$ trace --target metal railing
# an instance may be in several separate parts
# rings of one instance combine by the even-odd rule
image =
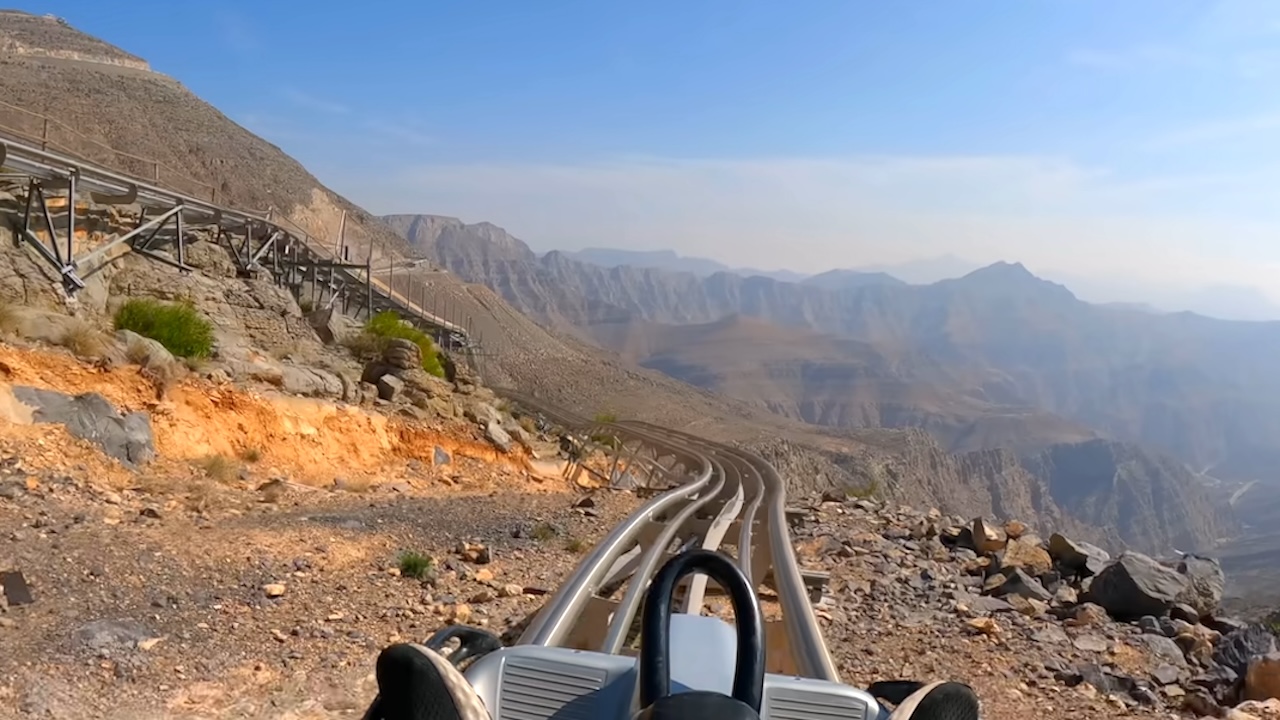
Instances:
[[[198,180],[159,161],[118,150],[99,140],[93,139],[50,117],[0,101],[0,137],[30,144],[42,150],[75,158],[130,177],[136,178],[209,203],[221,202],[215,186]]]
[[[42,149],[29,141],[0,139],[0,164],[29,177],[69,184],[71,193],[86,192],[117,198],[126,197],[146,208],[167,212],[176,207],[181,207],[181,214],[191,218],[199,217],[219,226],[264,226],[285,236],[294,238],[319,257],[339,260],[330,243],[321,241],[291,220],[270,208],[262,212],[237,209],[144,179],[128,172],[115,170],[50,149]],[[466,329],[437,317],[401,294],[394,291],[368,271],[343,267],[334,269],[339,276],[353,283],[369,286],[370,300],[376,295],[379,300],[399,307],[406,316],[418,318],[456,333],[467,335]],[[57,263],[66,276],[69,267],[85,258],[68,258]]]

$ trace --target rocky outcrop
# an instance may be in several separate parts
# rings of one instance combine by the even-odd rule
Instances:
[[[96,444],[108,455],[131,467],[143,465],[155,457],[155,446],[149,416],[143,412],[120,413],[102,394],[86,393],[73,396],[47,389],[19,386],[0,386],[0,419],[20,424],[39,423],[50,423],[64,426],[71,435]]]
[[[1221,609],[1221,569],[1215,560],[1197,556],[1166,562],[1128,551],[1113,559],[1096,547],[1059,533],[1043,541],[1025,522],[956,517],[936,508],[925,510],[867,498],[841,499],[831,493],[812,496],[803,504],[808,513],[792,528],[801,564],[831,573],[828,592],[816,607],[833,634],[861,639],[850,662],[864,662],[871,673],[896,660],[889,653],[913,634],[929,638],[928,647],[903,651],[913,662],[944,664],[946,657],[980,657],[983,664],[1009,662],[1027,675],[1022,683],[1010,672],[997,687],[1041,688],[1047,682],[1064,687],[1090,686],[1090,696],[1113,711],[1096,717],[1173,711],[1198,716],[1249,718],[1264,703],[1278,703],[1276,638],[1269,629],[1225,616]],[[1076,717],[1094,717],[1089,701],[1071,700]]]

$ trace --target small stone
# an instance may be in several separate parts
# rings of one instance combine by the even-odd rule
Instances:
[[[974,546],[979,553],[993,553],[1003,549],[1007,542],[1007,536],[1000,530],[990,525],[982,518],[975,518],[972,524],[971,529]]]
[[[1017,539],[1023,536],[1029,530],[1026,524],[1017,520],[1009,520],[1004,526],[1004,530],[1007,536],[1011,539]]]
[[[1095,635],[1082,635],[1073,639],[1072,643],[1075,648],[1085,651],[1101,653],[1106,651],[1108,646],[1107,642],[1102,638]]]
[[[988,636],[992,636],[999,635],[1002,630],[995,620],[989,617],[979,617],[967,620],[966,623],[970,629]]]
[[[269,598],[275,598],[283,596],[286,591],[286,586],[282,583],[270,583],[262,586],[262,589],[265,595]]]
[[[1180,669],[1169,664],[1161,664],[1152,671],[1152,677],[1159,685],[1172,685],[1178,681],[1180,674]]]
[[[462,543],[458,549],[458,553],[461,557],[465,561],[480,565],[489,564],[492,560],[492,556],[488,547],[482,544],[476,543]]]
[[[472,609],[467,603],[457,603],[450,609],[449,614],[452,622],[460,624],[464,624],[472,617]]]
[[[137,644],[138,649],[145,651],[149,651],[165,639],[162,637],[155,637],[139,641]]]

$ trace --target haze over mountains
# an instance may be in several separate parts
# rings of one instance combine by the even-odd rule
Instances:
[[[680,256],[673,250],[639,251],[599,248],[563,252],[570,258],[608,268],[624,266],[686,272],[705,277],[722,271],[746,277],[759,276],[786,282],[800,282],[833,288],[842,282],[898,282],[920,285],[958,278],[980,268],[980,264],[950,255],[891,264],[870,264],[847,269],[835,269],[813,275],[786,270],[763,270],[733,267],[712,259]],[[1191,289],[1134,282],[1123,278],[1095,278],[1048,269],[1040,276],[1067,285],[1079,299],[1102,304],[1119,304],[1156,313],[1188,311],[1219,319],[1253,321],[1280,321],[1280,306],[1256,288],[1214,283]]]
[[[387,220],[416,247],[468,281],[486,284],[541,323],[586,337],[643,366],[806,422],[837,428],[911,427],[924,429],[954,453],[1006,450],[1050,488],[1059,504],[1093,483],[1143,488],[1149,514],[1181,516],[1180,525],[1199,528],[1183,540],[1199,544],[1234,533],[1236,518],[1255,528],[1275,519],[1246,505],[1280,484],[1273,469],[1280,458],[1280,381],[1270,369],[1280,347],[1280,324],[1243,322],[1080,301],[1068,287],[1038,277],[1019,263],[998,263],[928,285],[912,285],[879,268],[830,272],[793,281],[765,275],[744,276],[712,263],[665,254],[643,254],[638,263],[673,264],[675,269],[616,264],[626,252],[536,253],[501,228],[436,217],[392,216]],[[1255,480],[1256,484],[1233,497],[1240,514],[1225,509],[1231,491]]]

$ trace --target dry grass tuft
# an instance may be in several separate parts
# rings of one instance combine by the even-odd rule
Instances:
[[[71,323],[59,339],[58,344],[65,347],[78,357],[92,359],[104,357],[108,352],[111,345],[109,340],[101,331],[82,321],[76,320]]]

